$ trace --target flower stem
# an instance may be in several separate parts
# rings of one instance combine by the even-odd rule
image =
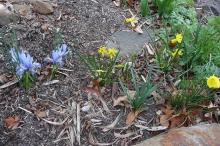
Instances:
[[[50,77],[51,80],[54,79],[56,74],[58,70],[58,66],[56,65],[52,65],[52,66],[51,79]]]

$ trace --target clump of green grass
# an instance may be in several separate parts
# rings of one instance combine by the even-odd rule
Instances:
[[[183,109],[187,109],[187,110],[194,107],[197,107],[203,104],[208,102],[213,99],[213,93],[209,91],[207,87],[205,82],[201,80],[195,80],[183,79],[179,84],[177,87],[177,93],[176,95],[171,97],[170,99],[170,103],[172,107],[178,111],[180,111]]]
[[[159,16],[162,16],[171,14],[173,12],[175,4],[175,0],[154,0],[154,3],[155,5],[158,9]]]
[[[132,82],[134,87],[135,93],[135,95],[133,96],[129,94],[129,90],[121,81],[120,83],[124,93],[125,93],[128,98],[129,101],[134,112],[135,111],[140,111],[144,106],[149,99],[151,99],[151,93],[156,90],[156,85],[155,87],[152,83],[151,85],[150,76],[143,80],[145,81],[142,83],[138,83],[137,75],[132,67],[131,71],[132,77]]]
[[[150,9],[148,4],[148,0],[141,0],[141,5],[140,3],[141,7],[141,13],[142,17],[144,17],[148,15],[150,15]]]

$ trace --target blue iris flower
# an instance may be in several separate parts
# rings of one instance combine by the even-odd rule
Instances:
[[[12,48],[10,51],[11,56],[12,58],[12,62],[16,64],[16,73],[19,78],[22,78],[24,74],[26,71],[30,71],[30,72],[33,76],[37,71],[37,69],[41,67],[41,64],[40,64],[35,61],[34,63],[33,57],[32,57],[27,53],[22,50],[20,51],[16,51],[16,49]]]
[[[52,55],[51,58],[47,57],[49,58],[45,58],[48,60],[54,64],[54,65],[58,65],[63,66],[64,62],[63,64],[63,58],[67,53],[68,55],[68,48],[67,50],[68,46],[66,44],[62,44],[58,49],[52,51]]]

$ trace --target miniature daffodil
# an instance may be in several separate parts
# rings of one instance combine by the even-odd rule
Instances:
[[[176,45],[177,43],[181,44],[183,39],[183,35],[181,33],[177,33],[174,39],[171,40],[171,44]]]
[[[105,47],[100,47],[98,50],[98,54],[102,56],[103,57],[108,54],[107,48]]]
[[[127,18],[125,19],[125,23],[134,23],[132,24],[138,23],[138,20],[134,17],[130,17],[132,18]]]
[[[220,88],[220,82],[219,78],[214,75],[213,75],[208,78],[207,79],[207,84],[209,88],[213,88],[216,89]]]
[[[108,49],[108,53],[107,53],[109,58],[111,59],[115,58],[118,52],[117,49],[113,48],[109,48],[111,49]]]

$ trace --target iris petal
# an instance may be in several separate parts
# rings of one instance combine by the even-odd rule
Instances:
[[[28,69],[24,67],[26,66],[24,66],[21,64],[17,66],[16,69],[16,73],[19,78],[23,78],[22,77],[24,73],[24,72]]]
[[[56,64],[62,66],[63,64],[63,57],[68,53],[67,46],[66,44],[62,44],[58,50],[53,50],[52,53],[52,57],[51,57],[53,64]]]
[[[33,57],[29,56],[31,55],[27,53],[22,50],[16,54],[15,55],[16,51],[15,49],[11,49],[10,54],[11,52],[12,61],[17,63],[16,69],[16,73],[19,78],[22,78],[23,74],[27,71],[30,71],[33,75],[38,71],[36,70],[42,66],[39,63],[35,62],[34,63]]]
[[[16,63],[20,62],[18,60],[18,55],[15,49],[16,48],[11,48],[10,53],[12,58],[12,62]]]

